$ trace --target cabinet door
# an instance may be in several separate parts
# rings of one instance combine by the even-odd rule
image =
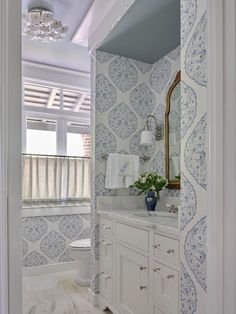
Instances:
[[[153,273],[154,275],[154,303],[158,306],[167,310],[167,313],[172,314],[177,314],[178,312],[178,282],[179,284],[178,276],[178,272],[160,263],[154,263]]]
[[[116,247],[116,308],[120,314],[141,314],[148,313],[148,258],[134,251],[122,246],[117,244]]]

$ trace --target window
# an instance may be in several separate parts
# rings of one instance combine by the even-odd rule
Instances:
[[[89,157],[90,155],[91,145],[91,141],[88,126],[76,124],[78,123],[68,122],[67,125],[67,155]]]
[[[66,87],[38,84],[34,82],[24,82],[24,103],[23,110],[25,122],[25,126],[23,130],[23,152],[26,153],[23,157],[23,199],[28,202],[35,201],[69,201],[88,200],[90,196],[90,169],[89,165],[90,149],[90,136],[89,132],[90,118],[90,96],[88,91],[78,90]]]
[[[56,135],[56,121],[45,121],[38,119],[32,119],[28,118],[27,120],[26,141],[26,152],[30,154],[39,154],[54,155],[57,153],[56,142],[57,144]]]
[[[24,109],[27,128],[23,132],[23,152],[31,154],[66,155],[86,157],[90,157],[90,137],[89,133],[90,115],[90,95],[88,91],[65,87],[39,83],[26,81],[24,84]]]

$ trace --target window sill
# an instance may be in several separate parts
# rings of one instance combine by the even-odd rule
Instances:
[[[81,204],[70,206],[72,205],[62,205],[64,206],[54,204],[52,205],[47,205],[45,204],[41,206],[42,205],[35,205],[31,206],[27,205],[27,207],[22,207],[21,217],[26,217],[47,216],[64,215],[81,214],[90,214],[90,205],[87,203],[81,203]]]

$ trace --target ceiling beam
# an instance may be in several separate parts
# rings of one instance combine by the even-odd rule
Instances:
[[[98,48],[101,43],[105,38],[111,31],[124,15],[136,0],[95,0],[90,8],[83,21],[74,35],[71,41],[73,43],[88,47],[90,52]]]
[[[56,109],[51,109],[27,105],[24,108],[27,115],[32,117],[36,117],[40,116],[41,117],[45,117],[48,119],[52,118],[53,119],[58,118],[62,118],[66,119],[70,121],[75,121],[79,123],[82,121],[86,123],[89,123],[90,119],[90,113],[88,110],[85,114],[85,112],[79,112],[68,111]]]
[[[52,108],[53,106],[53,102],[54,104],[55,97],[57,93],[57,89],[56,88],[52,88],[51,92],[48,99],[47,108]]]

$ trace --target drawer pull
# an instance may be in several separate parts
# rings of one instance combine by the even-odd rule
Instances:
[[[165,253],[172,254],[175,252],[173,249],[169,249],[165,251],[167,252]]]
[[[100,273],[102,277],[106,280],[112,279],[111,278],[111,276],[107,275],[103,272],[101,273]]]
[[[111,246],[111,243],[105,242],[107,241],[102,240],[101,243],[102,245],[107,246]]]
[[[111,230],[111,227],[107,226],[103,224],[102,224],[98,226],[101,226],[99,227],[105,230]]]
[[[140,270],[143,271],[141,270],[146,270],[146,267],[144,266],[140,266]]]
[[[154,273],[155,272],[158,272],[161,276],[167,278],[167,279],[171,279],[175,277],[174,276],[173,274],[166,275],[163,273],[162,273],[160,268],[153,268]]]
[[[147,288],[147,286],[140,286],[140,290],[142,290]]]
[[[167,253],[169,254],[173,254],[175,251],[172,249],[167,249],[167,250],[163,248],[162,248],[160,244],[154,244],[153,247],[156,248],[163,250]]]

